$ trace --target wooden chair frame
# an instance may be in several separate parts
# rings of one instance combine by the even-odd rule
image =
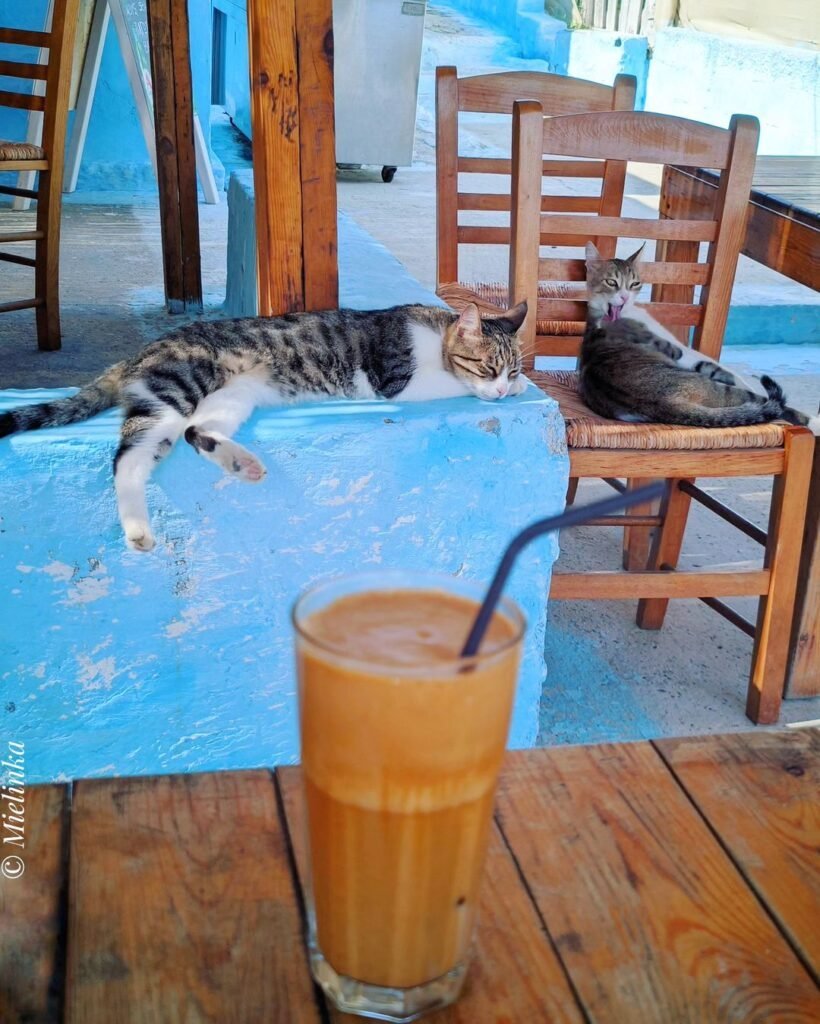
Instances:
[[[457,309],[475,297],[459,283],[459,246],[463,244],[510,244],[512,226],[458,225],[459,211],[511,211],[510,193],[459,192],[459,173],[510,175],[513,161],[506,158],[463,157],[458,154],[459,113],[465,112],[511,115],[514,101],[530,96],[547,116],[633,109],[637,86],[634,76],[618,74],[613,87],[561,75],[537,72],[506,72],[459,78],[455,67],[437,67],[436,75],[437,266],[437,293]],[[541,212],[617,215],[621,210],[626,164],[624,160],[590,161],[543,159],[536,189]],[[542,195],[542,178],[601,179],[601,193],[595,196]],[[576,354],[580,343],[580,337],[555,339],[551,353]],[[603,252],[614,256],[614,241],[604,235],[599,240]],[[507,285],[490,285],[502,304],[507,297]],[[562,244],[545,234],[541,244]],[[530,365],[537,351],[534,345],[527,358]],[[535,310],[529,316],[534,335]]]
[[[574,234],[579,243],[601,235],[657,239],[663,243],[654,261],[641,264],[644,279],[656,285],[701,286],[699,302],[653,302],[650,309],[666,325],[694,327],[694,347],[710,356],[719,356],[739,251],[743,238],[759,128],[754,117],[734,116],[728,131],[679,118],[635,111],[544,118],[536,101],[516,101],[513,119],[513,205],[511,231],[511,301],[533,300],[541,280],[581,280],[585,273],[584,260],[541,259],[539,247],[544,232]],[[757,724],[777,721],[787,669],[789,639],[814,445],[813,435],[805,428],[783,426],[781,443],[768,447],[653,450],[639,447],[570,447],[570,479],[604,478],[618,489],[650,479],[665,478],[668,487],[659,511],[641,510],[594,524],[655,530],[647,567],[634,571],[554,573],[550,596],[556,599],[639,599],[637,622],[643,628],[660,629],[670,598],[699,598],[755,639],[745,712]],[[715,167],[721,171],[715,213],[709,220],[651,219],[541,213],[539,208],[540,165],[544,155]],[[709,571],[677,570],[689,505],[694,498],[766,547],[762,568],[746,571],[722,568]],[[695,485],[696,477],[771,476],[775,477],[767,534]],[[540,315],[580,324],[585,318],[585,303],[560,299],[536,299]],[[670,259],[670,249],[678,242],[709,242],[706,264]],[[719,599],[728,596],[758,596],[757,623],[749,623]],[[622,425],[627,432],[652,431],[651,425]],[[550,374],[535,374],[536,381],[550,391]],[[534,324],[529,320],[523,329],[534,335]]]
[[[34,268],[35,297],[0,304],[0,312],[30,308],[35,308],[38,345],[41,350],[58,350],[61,345],[59,298],[59,258],[61,203],[65,144],[74,39],[78,22],[79,0],[55,0],[50,31],[35,31],[0,27],[0,43],[49,49],[49,59],[47,65],[27,63],[15,60],[0,60],[0,75],[45,83],[45,95],[0,90],[0,106],[43,112],[42,159],[0,159],[0,172],[38,171],[36,188],[31,190],[10,186],[0,186],[0,193],[37,200],[35,231],[0,233],[0,244],[35,241],[34,258],[0,251],[0,260]]]

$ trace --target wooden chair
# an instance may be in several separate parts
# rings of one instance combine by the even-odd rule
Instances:
[[[50,31],[34,31],[0,27],[0,43],[48,49],[48,64],[22,62],[18,60],[0,60],[0,75],[45,83],[45,93],[0,91],[0,106],[44,113],[42,139],[40,145],[0,140],[0,172],[37,171],[37,186],[32,190],[6,185],[0,185],[0,194],[36,199],[36,226],[34,231],[0,232],[0,244],[35,241],[34,258],[0,251],[0,260],[34,268],[35,297],[0,303],[0,312],[35,307],[38,343],[40,350],[58,350],[61,344],[59,305],[59,252],[62,180],[73,49],[78,19],[79,0],[55,0]]]
[[[461,309],[469,302],[475,302],[483,312],[492,313],[508,305],[508,282],[465,283],[459,273],[459,245],[510,245],[510,225],[459,224],[459,211],[502,212],[511,210],[509,188],[501,193],[459,192],[459,174],[510,175],[510,159],[460,156],[458,152],[459,113],[511,114],[514,101],[525,97],[537,101],[545,115],[565,115],[587,112],[633,109],[637,84],[634,76],[618,75],[613,87],[560,75],[535,72],[510,72],[459,78],[455,67],[437,67],[436,77],[437,257],[437,294],[455,309]],[[542,182],[537,183],[541,211],[617,215],[621,209],[626,167],[625,161],[546,160],[541,163],[541,176],[549,180],[578,178],[588,182],[600,179],[601,187],[596,195],[541,195]],[[577,342],[554,337],[548,345],[534,345],[528,356],[530,365],[537,351],[558,354],[577,351]],[[573,296],[579,287],[553,283],[542,287],[542,296]],[[538,320],[537,341],[563,327]],[[599,240],[603,254],[614,254],[614,242],[605,236]],[[562,238],[544,234],[541,244],[565,244]]]
[[[637,621],[640,628],[660,629],[670,598],[699,598],[755,639],[745,712],[755,723],[773,723],[778,717],[787,666],[788,647],[814,443],[809,430],[777,423],[737,428],[708,429],[611,421],[596,415],[579,398],[577,373],[536,371],[530,377],[559,403],[567,423],[571,479],[602,478],[623,490],[622,478],[634,480],[667,479],[667,491],[659,513],[611,517],[596,524],[655,528],[648,568],[638,570],[553,574],[552,599],[639,599]],[[720,353],[740,246],[743,240],[759,127],[754,117],[734,116],[728,130],[676,117],[636,112],[616,112],[544,118],[536,101],[515,103],[513,122],[511,261],[510,303],[528,299],[541,318],[582,326],[586,313],[584,301],[536,297],[543,282],[580,282],[586,274],[583,259],[540,258],[539,244],[545,235],[647,239],[658,242],[655,260],[642,262],[642,277],[657,289],[701,287],[697,302],[652,301],[651,314],[670,327],[694,327],[693,346],[713,358]],[[720,183],[712,219],[642,218],[541,213],[539,194],[543,153],[611,162],[631,160],[646,164],[704,166],[720,170]],[[723,567],[709,571],[677,570],[689,505],[695,499],[765,547],[762,567],[747,571]],[[696,486],[696,477],[774,476],[774,486],[767,534]],[[751,624],[718,598],[743,595],[759,597],[757,621]],[[709,243],[705,263],[689,252],[689,262],[670,250],[679,242]],[[523,330],[535,335],[535,324],[529,319]]]

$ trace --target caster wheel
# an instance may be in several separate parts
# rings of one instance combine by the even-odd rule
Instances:
[[[386,183],[391,183],[395,175],[397,168],[394,166],[383,166],[381,173],[382,180]]]

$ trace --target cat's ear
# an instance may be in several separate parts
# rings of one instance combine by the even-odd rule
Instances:
[[[642,254],[646,244],[646,242],[644,242],[639,249],[627,258],[625,262],[634,268],[635,268],[641,263]]]
[[[455,328],[458,334],[463,335],[480,335],[482,332],[480,315],[476,305],[470,303],[463,310],[456,321]]]
[[[521,328],[526,318],[528,310],[528,304],[525,299],[504,313],[502,319],[511,325],[513,331],[516,332]]]
[[[587,241],[585,249],[585,257],[587,265],[596,262],[600,262],[602,258],[596,246],[592,241]]]

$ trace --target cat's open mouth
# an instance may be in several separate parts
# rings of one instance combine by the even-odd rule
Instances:
[[[608,312],[604,315],[603,320],[606,322],[611,322],[619,319],[622,313],[625,303],[619,304],[608,304]]]

